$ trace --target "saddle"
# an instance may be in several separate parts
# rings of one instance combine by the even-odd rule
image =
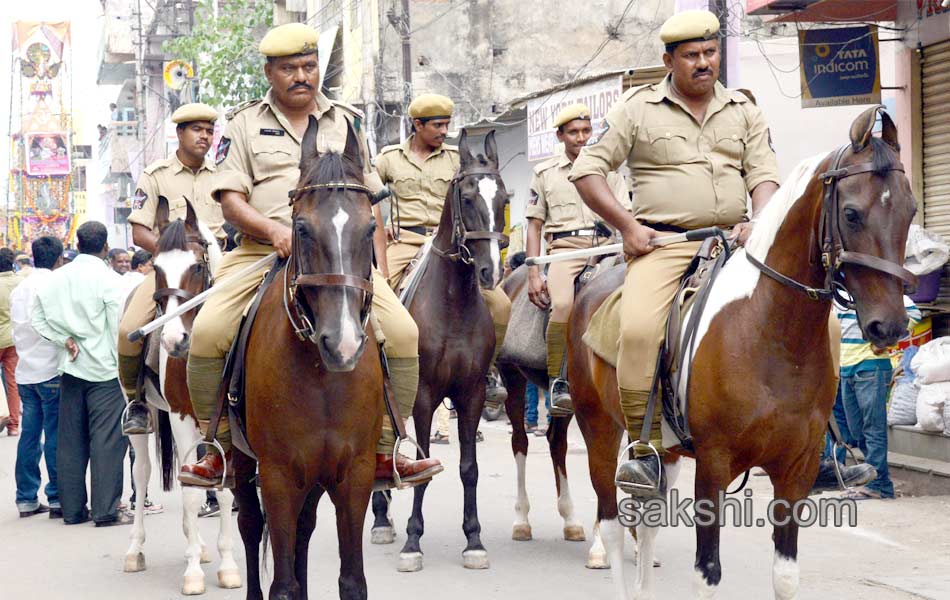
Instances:
[[[407,307],[411,304],[417,290],[423,274],[424,274],[431,254],[430,250],[433,238],[429,238],[419,249],[404,271],[402,277],[396,287],[396,291],[402,304]]]
[[[674,298],[667,321],[666,334],[660,348],[645,421],[646,439],[649,439],[649,427],[658,397],[662,398],[662,414],[684,449],[692,451],[692,442],[688,424],[688,396],[679,392],[688,390],[689,364],[695,351],[697,329],[713,282],[732,253],[723,235],[722,236],[709,238],[703,242],[684,273]],[[619,349],[622,284],[608,297],[594,313],[582,340],[604,361],[616,368]]]

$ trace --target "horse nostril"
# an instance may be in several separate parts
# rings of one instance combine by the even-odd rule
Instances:
[[[482,281],[490,281],[492,277],[492,270],[486,266],[482,266],[479,271],[479,275]]]

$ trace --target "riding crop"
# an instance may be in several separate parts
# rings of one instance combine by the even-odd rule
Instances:
[[[525,264],[530,266],[610,254],[623,252],[623,243],[616,243],[607,245],[572,251],[564,252],[553,255],[526,258]],[[720,235],[721,231],[718,227],[708,227],[666,236],[658,237],[651,239],[650,244],[655,247],[690,241],[700,241],[710,237]]]
[[[215,283],[215,285],[180,305],[172,311],[167,313],[127,335],[129,342],[135,342],[141,339],[146,335],[161,327],[166,323],[206,301],[209,296],[242,280],[245,276],[253,273],[266,265],[277,256],[276,251],[271,253],[243,269],[224,279]]]

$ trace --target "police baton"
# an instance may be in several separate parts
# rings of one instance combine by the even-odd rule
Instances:
[[[217,282],[210,288],[183,303],[171,312],[167,313],[136,330],[128,334],[127,338],[131,342],[135,342],[141,339],[146,335],[158,329],[168,322],[206,301],[208,297],[215,293],[231,286],[236,282],[241,281],[244,277],[253,273],[265,266],[277,256],[276,251],[271,253],[241,270],[222,280]]]
[[[616,243],[607,245],[543,256],[527,258],[525,262],[529,266],[545,264],[570,260],[623,252],[623,243]],[[701,241],[707,238],[717,236],[723,232],[717,227],[708,227],[660,237],[653,238],[650,243],[654,248],[688,241]]]

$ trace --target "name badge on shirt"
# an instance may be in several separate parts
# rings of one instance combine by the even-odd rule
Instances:
[[[273,136],[284,136],[285,134],[284,130],[280,129],[261,128],[259,132],[260,135]]]

